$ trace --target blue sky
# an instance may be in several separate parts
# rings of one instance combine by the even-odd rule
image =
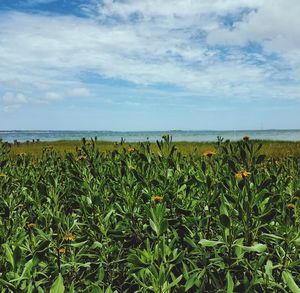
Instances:
[[[300,128],[299,110],[300,106],[300,0],[202,0],[89,0],[0,0],[0,129],[63,129],[120,130],[219,129],[262,129],[278,128],[283,129]]]

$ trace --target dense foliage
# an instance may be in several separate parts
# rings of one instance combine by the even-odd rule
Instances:
[[[42,157],[37,159],[25,154],[14,156],[9,155],[9,147],[0,142],[0,292],[195,292],[299,292],[300,278],[300,231],[299,220],[300,172],[299,159],[288,157],[279,162],[259,154],[260,147],[246,138],[235,145],[220,139],[216,152],[207,152],[200,158],[182,155],[172,143],[170,137],[166,136],[158,144],[158,152],[151,151],[148,143],[143,143],[137,148],[126,147],[103,153],[97,149],[93,140],[85,141],[75,154],[59,155],[50,149],[45,149]]]

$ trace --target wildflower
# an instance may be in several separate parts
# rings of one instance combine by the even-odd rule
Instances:
[[[28,154],[24,152],[22,152],[17,154],[20,156],[26,156]]]
[[[64,247],[60,247],[58,250],[59,253],[61,254],[65,254],[66,252],[66,248]]]
[[[6,177],[8,176],[4,173],[0,173],[0,177]]]
[[[130,146],[127,150],[129,151],[127,152],[131,152],[130,153],[135,151],[135,148],[131,147]]]
[[[36,226],[36,224],[34,223],[30,223],[26,226],[30,229],[37,227]]]
[[[235,176],[238,180],[242,180],[243,179],[251,174],[250,172],[243,170],[241,170],[235,174]]]
[[[210,158],[211,157],[216,154],[216,152],[209,150],[207,151],[206,151],[202,154],[205,154],[203,155]]]
[[[163,199],[163,197],[158,195],[154,195],[156,196],[152,196],[151,200],[152,198],[152,202],[153,201],[156,203],[160,203]]]
[[[87,145],[91,145],[92,144],[91,141],[87,141],[86,144]]]
[[[66,242],[67,241],[71,241],[74,240],[74,237],[72,233],[70,232],[68,232],[65,237]]]
[[[243,141],[247,142],[248,140],[249,142],[250,137],[248,136],[244,136],[243,139]]]
[[[294,178],[291,176],[287,176],[287,180],[290,181]]]
[[[77,157],[76,161],[82,161],[86,159],[87,157],[83,155],[81,155]]]
[[[287,208],[292,210],[296,208],[295,204],[290,203],[286,205]]]

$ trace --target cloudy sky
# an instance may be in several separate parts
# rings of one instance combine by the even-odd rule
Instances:
[[[0,129],[55,129],[130,130],[206,129],[245,129],[300,128],[300,0],[294,0],[88,0],[0,0]]]

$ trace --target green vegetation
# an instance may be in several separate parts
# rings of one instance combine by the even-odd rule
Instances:
[[[41,156],[45,148],[51,148],[61,155],[70,152],[76,153],[76,148],[81,147],[81,141],[72,141],[67,141],[42,142],[36,143],[22,143],[19,145],[12,145],[11,152],[13,154],[24,154],[22,153],[30,154],[37,157]],[[264,144],[260,152],[268,157],[281,158],[291,156],[300,158],[300,142],[282,141],[254,141],[251,142],[257,145]],[[188,155],[192,155],[197,157],[202,156],[205,151],[210,150],[215,150],[219,144],[210,142],[182,142],[176,142],[176,146],[181,153]],[[101,151],[110,151],[124,147],[138,147],[139,143],[118,143],[102,141],[97,141],[96,144],[97,148]],[[150,148],[154,151],[158,150],[156,143],[151,143]]]
[[[193,152],[194,144],[179,143],[177,148],[167,135],[155,145],[148,143],[114,145],[84,140],[75,152],[69,152],[62,156],[51,148],[46,148],[39,157],[28,154],[12,155],[8,146],[0,143],[0,286],[2,292],[198,292],[300,292],[300,227],[299,223],[300,171],[300,158],[293,156],[280,156],[280,160],[262,154],[268,150],[268,142],[263,147],[257,142],[245,140],[235,143],[219,141],[209,150],[206,144],[195,144],[199,148],[204,146],[207,152]],[[185,154],[178,150],[188,145],[190,149]],[[12,148],[13,152],[27,145]],[[286,143],[284,150],[293,144]]]

